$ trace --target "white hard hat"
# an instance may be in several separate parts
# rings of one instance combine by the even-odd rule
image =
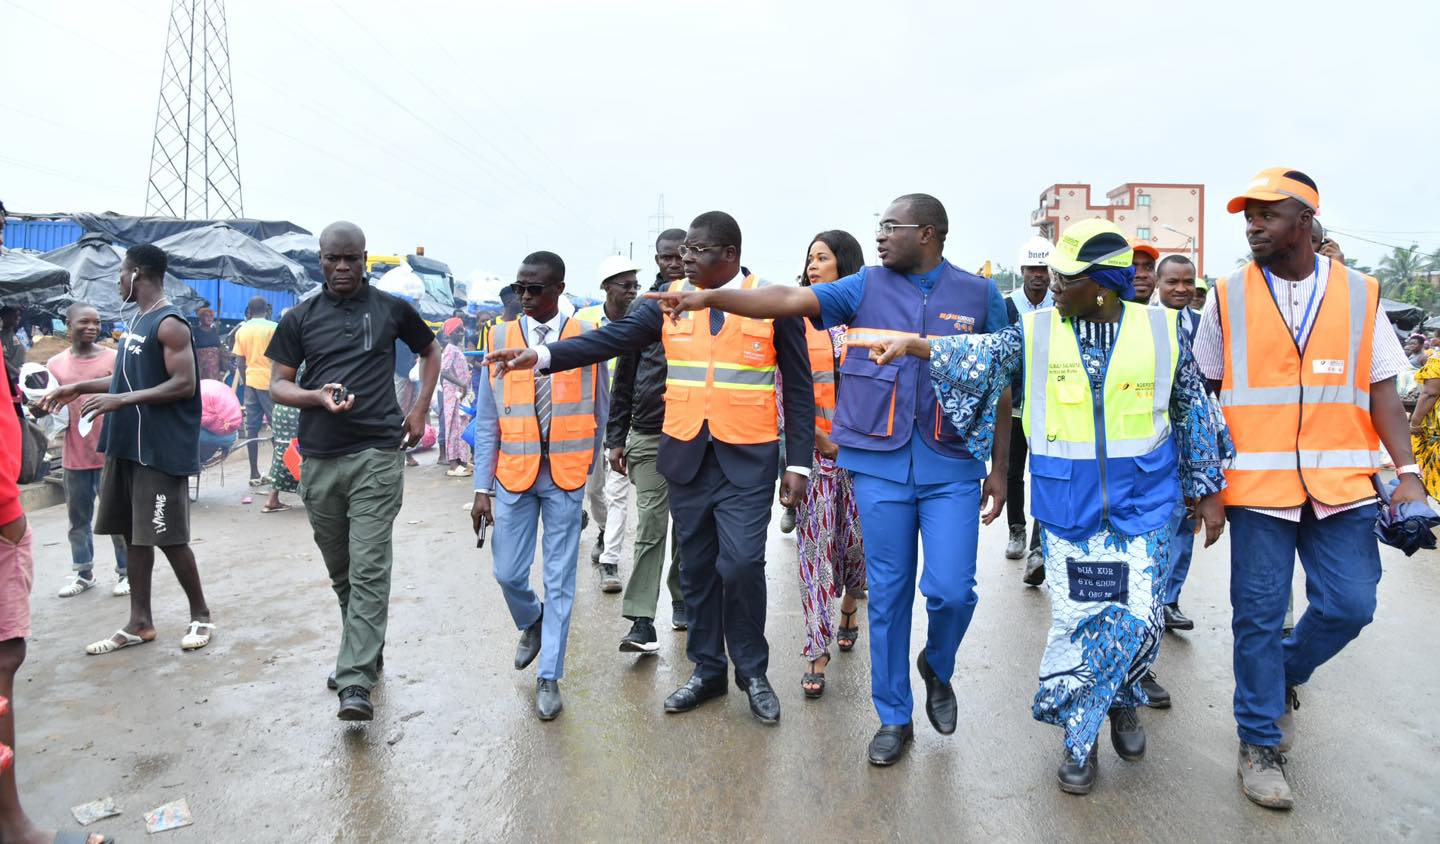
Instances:
[[[602,284],[607,280],[617,275],[628,272],[638,272],[642,269],[632,261],[624,256],[618,255],[611,255],[602,260],[597,271],[596,284]]]
[[[1025,243],[1020,249],[1017,264],[1017,268],[1028,266],[1046,266],[1046,262],[1053,248],[1053,244],[1048,239],[1037,235]]]

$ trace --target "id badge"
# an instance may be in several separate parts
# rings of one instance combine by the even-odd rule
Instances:
[[[1079,560],[1066,558],[1070,600],[1081,602],[1126,602],[1128,598],[1128,564],[1120,562],[1103,562]]]

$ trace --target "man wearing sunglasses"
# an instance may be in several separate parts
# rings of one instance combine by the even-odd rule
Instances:
[[[780,504],[793,507],[804,494],[813,446],[815,412],[811,371],[803,326],[798,319],[745,318],[716,309],[666,321],[654,303],[645,302],[623,319],[590,334],[532,348],[495,350],[486,359],[496,369],[512,374],[529,369],[557,374],[663,341],[668,362],[664,419],[656,466],[669,483],[670,508],[680,537],[683,560],[681,579],[689,621],[687,656],[696,664],[692,678],[665,700],[666,712],[685,712],[727,692],[727,653],[754,715],[767,725],[779,722],[780,703],[767,678],[769,649],[764,633],[766,613],[765,546],[779,461],[776,390],[784,389],[786,451],[793,461],[781,483]],[[740,266],[741,230],[731,215],[710,211],[694,219],[679,250],[687,279],[671,288],[769,288]]]
[[[917,532],[923,538],[927,561],[918,586],[926,598],[929,621],[927,642],[916,663],[927,688],[926,712],[938,733],[953,734],[957,725],[957,701],[950,681],[958,648],[976,607],[975,572],[981,504],[991,500],[982,520],[988,524],[1002,511],[1006,496],[1010,425],[994,426],[993,467],[987,476],[983,453],[971,453],[939,407],[926,368],[899,361],[877,366],[863,354],[848,354],[839,367],[841,382],[832,438],[840,447],[839,464],[852,472],[865,540],[871,633],[872,699],[882,722],[867,752],[871,763],[881,767],[898,761],[913,735],[909,661],[911,616],[918,566]],[[881,264],[829,284],[749,290],[728,289],[651,294],[674,319],[689,311],[711,308],[754,318],[808,317],[819,328],[845,324],[851,341],[996,332],[1008,323],[1004,300],[993,282],[953,267],[942,255],[949,222],[943,205],[931,195],[913,194],[896,198],[880,219],[876,239]],[[998,403],[997,419],[1010,417],[1009,390]]]
[[[591,562],[599,566],[602,592],[613,594],[622,590],[618,567],[624,545],[629,483],[623,473],[609,470],[607,461],[599,460],[592,467],[586,491],[591,516],[599,526],[599,533],[591,552]],[[638,266],[624,256],[612,255],[602,260],[598,272],[600,286],[606,297],[603,303],[586,307],[577,311],[575,317],[597,328],[624,317],[639,288]],[[612,384],[613,369],[608,359],[600,364],[606,383]]]
[[[601,369],[592,365],[555,373],[507,373],[491,365],[476,394],[475,483],[472,523],[478,535],[487,523],[496,525],[492,540],[493,572],[521,635],[513,666],[521,671],[537,658],[536,711],[542,721],[558,717],[563,706],[558,683],[562,677],[575,587],[584,487],[599,450],[606,412],[606,384]],[[519,294],[524,315],[495,328],[491,336],[492,353],[485,360],[526,351],[551,339],[578,337],[592,326],[560,311],[565,275],[564,261],[555,253],[540,251],[525,257],[512,288]],[[529,585],[540,521],[544,527],[542,555],[544,603]]]

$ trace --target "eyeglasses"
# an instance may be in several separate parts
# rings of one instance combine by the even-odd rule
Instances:
[[[693,254],[698,257],[708,250],[721,249],[725,247],[718,245],[700,246],[682,245],[677,249],[681,257],[688,257]]]
[[[516,282],[510,285],[510,289],[518,296],[523,296],[527,294],[533,297],[537,297],[543,294],[545,290],[552,286],[550,283],[542,284],[524,284]]]
[[[622,282],[610,281],[605,283],[606,286],[613,286],[623,291],[638,290],[640,286],[638,282],[633,281],[629,282]]]
[[[1054,292],[1060,292],[1091,279],[1088,275],[1065,276],[1052,269],[1049,271],[1050,287]]]
[[[899,224],[887,222],[883,222],[878,225],[876,231],[876,237],[887,237],[893,235],[896,229],[905,228],[919,228],[924,227],[923,224]]]

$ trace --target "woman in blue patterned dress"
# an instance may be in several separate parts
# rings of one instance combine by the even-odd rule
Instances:
[[[1168,516],[1180,496],[1194,502],[1209,545],[1218,538],[1222,525],[1219,493],[1225,484],[1221,462],[1234,454],[1222,416],[1210,398],[1174,312],[1124,302],[1133,296],[1132,253],[1122,233],[1109,221],[1093,220],[1071,226],[1049,259],[1056,308],[1037,311],[998,333],[868,344],[873,359],[884,365],[903,352],[929,359],[940,404],[977,453],[988,453],[997,400],[1017,370],[1025,375],[1024,425],[1032,454],[1032,511],[1039,523],[1053,618],[1032,709],[1035,719],[1064,728],[1064,752],[1057,776],[1061,790],[1084,795],[1093,788],[1098,770],[1095,744],[1108,714],[1113,745],[1121,757],[1134,761],[1145,754],[1145,735],[1135,708],[1147,701],[1139,682],[1156,657],[1163,632],[1162,610],[1169,541]]]

